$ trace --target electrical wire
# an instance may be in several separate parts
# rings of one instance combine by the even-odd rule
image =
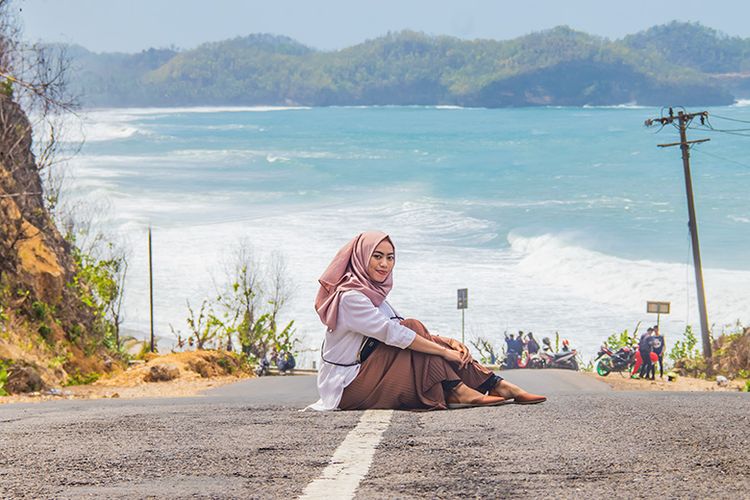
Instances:
[[[711,113],[710,117],[713,117],[726,120],[731,121],[742,123],[746,123],[750,124],[750,120],[743,120],[735,118],[727,117]]]
[[[705,151],[702,149],[691,149],[692,150],[703,155],[709,156],[722,161],[732,163],[746,168],[750,168],[750,164],[743,163],[738,161],[727,158]]]
[[[709,118],[707,116],[700,125],[692,125],[692,123],[688,123],[687,128],[694,130],[698,130],[706,132],[715,132],[724,133],[732,135],[743,136],[750,137],[750,134],[744,133],[745,132],[750,131],[750,128],[726,129],[715,128],[711,123]],[[744,123],[750,123],[750,122],[746,122],[742,121]]]

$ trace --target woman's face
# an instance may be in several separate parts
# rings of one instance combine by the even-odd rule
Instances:
[[[383,240],[375,249],[369,261],[367,270],[369,278],[373,281],[379,283],[384,282],[391,272],[395,263],[395,253],[392,244],[387,240]]]

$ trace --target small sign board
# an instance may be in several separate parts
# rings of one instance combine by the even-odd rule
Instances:
[[[464,309],[468,308],[468,288],[457,289],[457,309]]]
[[[666,314],[670,314],[670,302],[647,301],[647,313]]]

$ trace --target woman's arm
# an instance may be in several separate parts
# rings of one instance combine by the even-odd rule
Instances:
[[[339,305],[339,321],[344,321],[349,329],[379,340],[387,344],[404,349],[408,348],[420,352],[440,356],[450,362],[454,362],[463,368],[468,360],[458,352],[419,336],[412,330],[396,322],[390,320],[379,311],[368,298],[358,292],[344,294]]]
[[[378,310],[368,298],[359,292],[347,292],[342,296],[339,306],[339,324],[337,328],[342,327],[376,339],[386,344],[405,349],[412,343],[416,333],[396,322],[392,321]]]
[[[460,368],[464,367],[468,361],[457,351],[444,347],[421,336],[417,335],[408,347],[408,348],[419,352],[439,356],[450,362],[458,364]]]

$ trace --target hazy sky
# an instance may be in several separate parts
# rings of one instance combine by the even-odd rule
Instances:
[[[506,39],[564,24],[588,33],[615,38],[673,20],[696,21],[730,35],[750,37],[750,1],[744,0],[511,0],[376,0],[115,0],[15,0],[28,39],[82,44],[91,50],[135,52],[150,47],[169,47],[192,48],[202,43],[255,33],[284,34],[315,48],[328,50],[342,48],[393,31],[407,29],[466,38]]]

